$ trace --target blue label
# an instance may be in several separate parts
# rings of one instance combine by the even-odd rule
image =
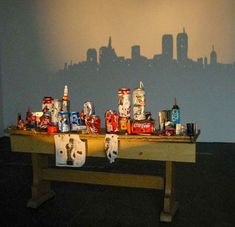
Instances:
[[[179,124],[180,122],[180,111],[177,109],[173,109],[171,113],[171,121],[175,124]]]

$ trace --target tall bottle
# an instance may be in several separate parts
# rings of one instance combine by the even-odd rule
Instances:
[[[68,92],[68,87],[66,84],[64,87],[64,94],[62,100],[62,104],[61,111],[64,112],[70,112],[70,102]]]
[[[176,97],[174,100],[174,104],[171,111],[171,120],[174,125],[179,124],[180,124],[180,109],[178,105],[177,104]]]

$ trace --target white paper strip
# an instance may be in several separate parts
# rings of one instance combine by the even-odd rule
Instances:
[[[106,155],[110,162],[111,163],[113,163],[118,156],[118,135],[114,134],[106,134],[105,141],[105,149]]]
[[[71,134],[59,134],[61,135],[56,135],[54,136],[56,152],[56,166],[57,166],[80,167],[84,165],[86,157],[86,147],[85,142],[81,141],[79,135]]]

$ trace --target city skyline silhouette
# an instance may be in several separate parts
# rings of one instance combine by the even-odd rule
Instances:
[[[98,70],[109,65],[115,66],[114,65],[131,67],[137,65],[135,64],[141,65],[144,67],[153,68],[157,69],[169,67],[185,69],[207,69],[228,70],[235,70],[235,62],[231,64],[225,64],[217,61],[218,57],[215,47],[212,42],[212,48],[209,57],[199,57],[195,60],[191,59],[188,55],[189,45],[188,39],[188,35],[183,27],[183,32],[178,32],[176,39],[176,47],[174,48],[174,38],[172,34],[162,34],[162,52],[159,54],[154,54],[153,58],[147,58],[141,54],[141,45],[135,45],[131,46],[131,58],[126,58],[123,56],[118,56],[115,49],[112,45],[112,38],[110,35],[107,46],[101,46],[97,54],[96,48],[91,48],[87,49],[86,60],[74,64],[71,60],[70,63],[65,62],[63,70],[58,70],[64,72],[75,71],[81,69],[95,68]],[[176,53],[176,58],[174,58],[174,49]]]

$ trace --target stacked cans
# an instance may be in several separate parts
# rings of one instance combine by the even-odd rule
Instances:
[[[118,102],[119,120],[119,130],[122,132],[126,132],[128,129],[128,123],[130,122],[131,112],[130,92],[130,89],[128,88],[122,88],[118,90]]]
[[[133,104],[133,119],[136,120],[145,120],[145,93],[144,89],[143,84],[144,83],[140,82],[140,86],[138,88],[134,89],[132,96]]]

